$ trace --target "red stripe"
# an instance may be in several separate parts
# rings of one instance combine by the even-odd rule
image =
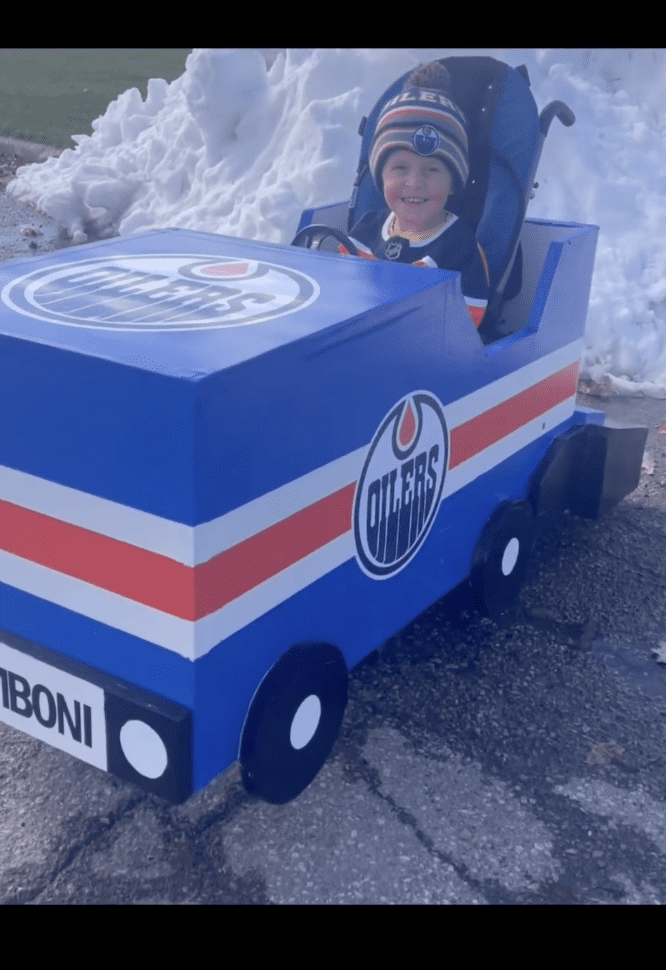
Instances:
[[[432,119],[432,124],[434,128],[437,124],[442,125],[444,112],[446,121],[457,129],[461,133],[465,132],[457,118],[452,114],[443,106],[439,109],[423,107],[419,104],[418,107],[410,106],[399,106],[387,112],[381,120],[379,127],[380,134],[385,128],[390,130],[390,126],[404,116],[407,115],[411,117],[418,116],[418,122],[421,123],[423,118]]]
[[[218,609],[351,529],[354,482],[337,492],[277,523],[195,568],[179,564],[168,558],[94,532],[0,500],[0,548],[15,555],[185,620],[194,621]]]
[[[462,424],[452,430],[450,439],[451,453],[449,468],[455,467],[576,393],[579,363],[576,362],[509,399]]]
[[[166,557],[28,509],[0,500],[0,548],[28,560],[184,619],[194,619],[193,570]]]
[[[480,243],[477,242],[477,245],[483,265],[484,269],[485,276],[487,284],[490,285],[490,281],[489,272],[486,254],[482,247]]]
[[[362,258],[371,259],[377,259],[377,257],[369,251],[360,248],[360,245],[358,248],[358,256]],[[350,251],[342,244],[339,244],[338,248],[338,252],[343,255],[350,255]]]
[[[475,327],[479,327],[485,313],[486,306],[472,306],[468,304],[467,307]]]
[[[200,271],[206,275],[221,277],[243,275],[247,273],[248,263],[236,263],[234,264],[225,264],[205,267]]]
[[[352,507],[356,482],[293,514],[194,569],[169,558],[0,499],[0,549],[182,619],[194,621],[213,612],[352,529]],[[526,390],[451,430],[451,469],[576,393],[578,363],[574,363]]]
[[[354,482],[325,498],[279,522],[196,568],[195,619],[209,614],[282,571],[334,539],[350,531],[352,527],[352,506],[356,483]]]

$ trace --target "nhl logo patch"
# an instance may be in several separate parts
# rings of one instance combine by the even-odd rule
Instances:
[[[353,525],[357,560],[362,570],[373,579],[383,579],[403,569],[417,553],[431,528],[440,505],[448,461],[449,446],[447,429],[442,405],[436,397],[427,391],[418,391],[408,395],[396,404],[382,421],[372,441],[356,489],[353,511]]]
[[[412,137],[412,143],[419,155],[428,156],[434,153],[439,145],[439,135],[435,128],[425,124],[415,131]]]
[[[402,243],[396,240],[391,240],[388,244],[385,251],[385,258],[389,260],[394,260],[399,259],[402,251],[403,245]]]

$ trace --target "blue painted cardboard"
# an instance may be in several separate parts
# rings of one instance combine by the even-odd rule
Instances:
[[[350,258],[182,230],[152,232],[2,265],[0,274],[0,500],[6,534],[0,541],[0,628],[191,711],[192,787],[198,789],[235,760],[248,707],[262,678],[293,643],[312,641],[336,644],[351,667],[469,574],[476,543],[492,511],[505,500],[524,500],[535,469],[556,437],[575,423],[599,422],[604,416],[575,409],[576,382],[596,241],[596,227],[529,220],[525,227],[526,279],[517,312],[525,322],[517,333],[485,348],[470,321],[456,273]]]

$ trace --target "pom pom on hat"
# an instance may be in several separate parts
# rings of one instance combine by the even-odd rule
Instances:
[[[379,118],[370,152],[369,163],[372,176],[379,190],[383,191],[381,176],[383,166],[391,151],[405,149],[422,156],[439,158],[451,170],[455,191],[462,191],[467,181],[469,173],[468,142],[464,115],[449,97],[450,76],[445,67],[436,61],[419,67],[409,76],[401,93],[390,100],[383,108]]]

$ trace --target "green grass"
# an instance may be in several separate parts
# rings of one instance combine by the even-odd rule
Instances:
[[[16,49],[2,48],[0,52],[0,135],[46,144],[58,148],[74,148],[73,134],[92,134],[91,121],[104,113],[109,103],[128,88],[138,87],[145,101],[148,78],[159,77],[171,82],[183,74],[189,49],[100,48],[96,49]]]

